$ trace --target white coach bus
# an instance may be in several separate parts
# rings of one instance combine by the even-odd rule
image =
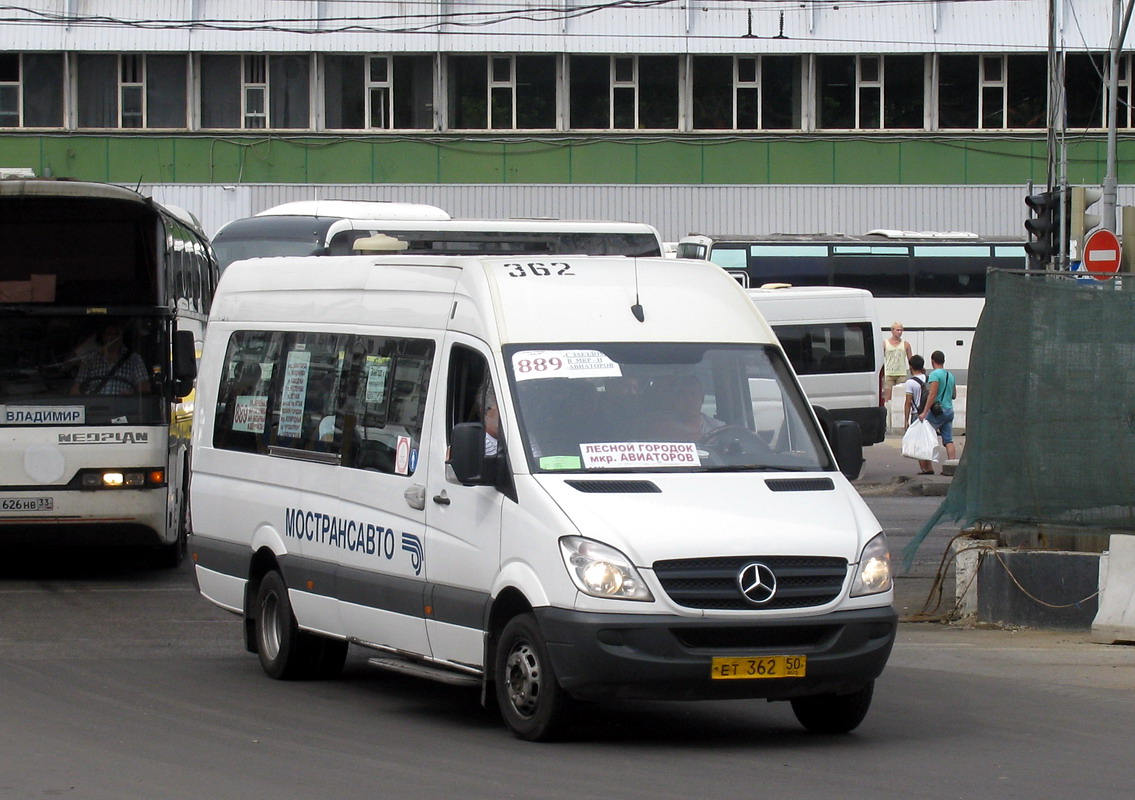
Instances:
[[[154,545],[163,562],[176,565],[184,554],[189,439],[196,358],[219,271],[206,236],[186,212],[162,207],[131,190],[104,184],[41,179],[0,181],[0,335],[5,353],[0,377],[0,544]]]

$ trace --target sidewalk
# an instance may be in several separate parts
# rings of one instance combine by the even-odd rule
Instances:
[[[883,442],[863,448],[865,461],[860,476],[852,483],[862,496],[901,495],[924,496],[946,496],[953,475],[942,475],[943,465],[933,464],[935,475],[918,475],[917,461],[903,457],[901,453],[902,433],[889,434]],[[956,456],[961,457],[965,440],[964,435],[955,437]]]

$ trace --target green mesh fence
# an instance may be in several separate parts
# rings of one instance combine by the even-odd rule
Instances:
[[[1083,282],[1063,273],[1018,273],[994,271],[989,274],[986,304],[973,341],[967,391],[965,447],[945,501],[906,549],[909,562],[932,527],[944,520],[957,520],[965,527],[975,523],[1052,525],[1078,533],[1135,532],[1135,275],[1116,280]]]

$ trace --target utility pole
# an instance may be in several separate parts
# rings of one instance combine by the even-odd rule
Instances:
[[[1121,0],[1113,0],[1112,25],[1112,32],[1109,50],[1108,91],[1108,118],[1106,167],[1101,208],[1101,226],[1112,232],[1116,231],[1117,203],[1117,136],[1118,114],[1118,69],[1119,57],[1135,5],[1135,0],[1129,0],[1120,21]]]

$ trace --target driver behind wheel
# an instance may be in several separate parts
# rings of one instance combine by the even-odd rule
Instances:
[[[97,335],[97,348],[82,359],[70,391],[70,395],[124,395],[147,394],[151,391],[149,377],[145,364],[140,355],[126,348],[123,338],[123,323],[111,320]]]
[[[724,423],[705,414],[702,409],[706,393],[698,377],[690,372],[656,380],[649,385],[648,392],[652,407],[652,432],[662,441],[696,441],[717,428],[723,427]]]

